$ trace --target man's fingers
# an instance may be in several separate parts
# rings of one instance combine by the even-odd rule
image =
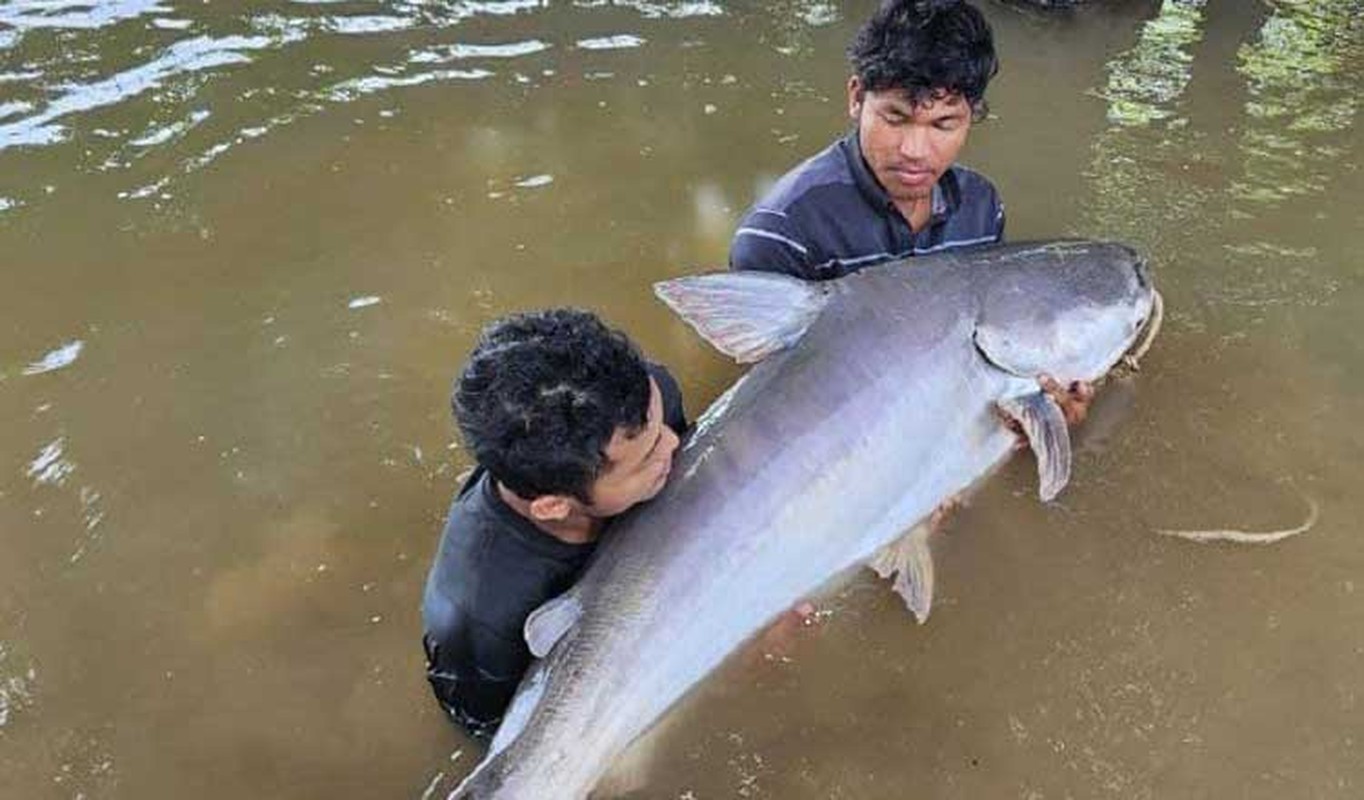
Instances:
[[[1052,377],[1046,374],[1038,376],[1039,387],[1056,401],[1069,425],[1077,425],[1086,417],[1089,406],[1093,399],[1095,392],[1094,386],[1086,381],[1074,381],[1064,387]]]

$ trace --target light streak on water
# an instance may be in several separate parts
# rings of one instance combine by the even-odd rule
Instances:
[[[75,340],[51,351],[44,355],[42,359],[32,363],[23,370],[24,375],[36,375],[64,368],[75,362],[84,348],[84,342],[80,340]]]

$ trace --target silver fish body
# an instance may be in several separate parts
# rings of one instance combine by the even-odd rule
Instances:
[[[1044,497],[1064,485],[1070,462],[1065,427],[1038,388],[1039,373],[1062,381],[1099,379],[1131,348],[1152,310],[1155,294],[1139,257],[1123,245],[1077,241],[1028,244],[943,254],[880,266],[820,285],[754,273],[683,278],[660,285],[659,294],[722,351],[757,363],[707,410],[678,456],[665,491],[612,525],[580,582],[557,603],[549,637],[537,646],[547,654],[529,672],[485,760],[450,797],[525,800],[586,797],[621,752],[721,661],[784,610],[896,540],[942,503],[990,473],[1014,452],[1015,434],[999,420],[997,408],[1035,409],[1037,416],[1024,422],[1041,462]]]

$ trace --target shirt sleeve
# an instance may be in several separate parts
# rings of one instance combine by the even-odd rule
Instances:
[[[749,213],[740,224],[732,240],[729,259],[730,270],[741,271],[746,270],[784,273],[798,278],[809,279],[813,278],[814,264],[809,246],[801,241],[800,236],[786,225],[771,224],[766,221],[769,215]]]
[[[993,200],[995,208],[995,241],[1002,244],[1005,240],[1005,228],[1006,220],[1004,204],[997,191],[993,194]]]

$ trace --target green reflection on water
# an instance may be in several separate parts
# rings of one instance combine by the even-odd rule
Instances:
[[[1201,39],[1204,16],[1204,0],[1166,0],[1156,17],[1145,24],[1136,45],[1110,62],[1108,84],[1098,94],[1108,101],[1108,117],[1111,122],[1122,125],[1141,126],[1170,118],[1174,113],[1173,107],[1189,83],[1193,58],[1191,48]]]
[[[1191,81],[1194,47],[1202,40],[1205,17],[1203,0],[1166,0],[1156,17],[1144,23],[1134,45],[1108,62],[1106,87],[1095,93],[1108,101],[1107,117],[1111,125],[1094,140],[1092,162],[1086,174],[1093,188],[1093,200],[1087,207],[1086,231],[1145,243],[1155,248],[1170,229],[1188,222],[1205,210],[1209,192],[1207,186],[1190,180],[1181,166],[1204,158],[1202,139],[1176,111]]]
[[[1350,130],[1356,114],[1364,3],[1357,0],[1286,0],[1276,3],[1255,40],[1239,48],[1237,71],[1246,79],[1248,98],[1243,106],[1248,122],[1239,144],[1245,160],[1243,179],[1232,183],[1231,190],[1235,198],[1257,204],[1274,204],[1291,197],[1322,191],[1332,174],[1332,164],[1345,152],[1329,137]]]

